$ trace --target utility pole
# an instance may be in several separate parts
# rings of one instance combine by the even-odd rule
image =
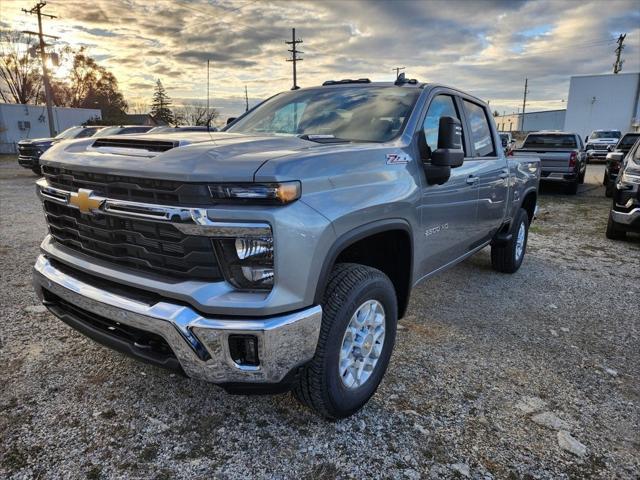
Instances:
[[[621,60],[621,54],[624,47],[624,41],[626,37],[626,33],[622,34],[618,37],[617,44],[618,45],[615,51],[616,55],[616,60],[613,66],[614,68],[612,73],[617,74],[622,70],[622,66],[625,60]]]
[[[247,87],[245,84],[245,111],[246,113],[249,109],[248,96]]]
[[[293,46],[288,51],[292,53],[292,58],[285,60],[289,62],[293,62],[293,85],[292,90],[296,90],[300,88],[297,84],[297,76],[296,65],[298,61],[302,61],[303,59],[298,57],[297,55],[304,52],[297,50],[297,44],[303,43],[303,40],[299,39],[296,39],[295,28],[292,28],[292,41],[285,41],[285,44]]]
[[[405,70],[406,67],[396,67],[392,68],[392,71],[396,71],[396,81],[399,77],[399,75],[401,70]]]
[[[524,95],[523,101],[522,114],[521,131],[525,131],[524,128],[525,118],[526,102],[528,91],[528,78],[525,78]]]
[[[210,108],[210,72],[210,61],[211,60],[207,59],[207,106],[206,110],[207,126],[208,130],[210,126],[210,114],[209,116]]]
[[[56,135],[53,120],[52,99],[52,95],[46,63],[45,43],[44,38],[45,37],[56,39],[57,37],[43,34],[42,23],[42,16],[53,19],[58,17],[42,13],[42,7],[46,6],[46,2],[39,2],[31,10],[22,9],[23,12],[29,14],[36,14],[38,19],[38,31],[40,55],[41,59],[43,75],[43,81],[44,85],[50,136],[53,137]],[[26,31],[22,33],[35,34],[37,33]]]

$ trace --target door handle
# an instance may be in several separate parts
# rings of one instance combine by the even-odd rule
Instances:
[[[473,185],[479,181],[479,177],[477,176],[471,175],[467,177],[466,182],[467,184],[472,185]]]

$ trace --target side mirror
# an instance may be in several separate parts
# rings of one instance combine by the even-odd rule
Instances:
[[[432,153],[431,163],[436,166],[447,166],[453,168],[461,166],[464,159],[464,152],[462,144],[462,126],[459,119],[452,117],[441,117],[439,123],[438,148]]]
[[[237,118],[238,117],[229,117],[228,119],[227,117],[226,125],[228,125],[234,122]]]
[[[586,137],[585,135],[584,142],[586,144],[588,142],[589,138],[588,134]]]
[[[426,141],[424,130],[420,131],[418,137],[418,146],[428,184],[432,185],[435,184],[441,185],[450,179],[451,169],[462,165],[464,158],[464,151],[462,145],[462,128],[461,123],[458,119],[451,117],[441,117],[439,121],[438,148],[432,153]]]
[[[606,159],[607,161],[620,162],[624,159],[624,153],[622,152],[611,152],[607,154]]]

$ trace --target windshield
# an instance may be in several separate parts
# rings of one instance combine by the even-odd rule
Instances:
[[[95,137],[101,137],[105,136],[112,135],[119,133],[122,128],[123,127],[117,126],[113,126],[111,127],[107,127],[100,130],[93,135]]]
[[[523,148],[577,148],[575,135],[562,135],[554,134],[548,135],[540,134],[528,135],[523,145]]]
[[[420,93],[420,89],[397,87],[358,87],[322,88],[284,93],[270,99],[228,128],[228,132],[252,134],[321,135],[324,141],[338,140],[376,142],[388,141],[399,134]]]
[[[592,139],[613,138],[617,138],[618,140],[621,136],[621,133],[618,131],[597,131],[592,133],[592,135],[588,138]]]
[[[75,136],[81,129],[82,131],[82,127],[76,126],[75,127],[71,127],[65,130],[58,134],[55,138],[58,139],[62,139],[75,138]]]
[[[627,148],[631,148],[634,144],[639,137],[640,139],[640,133],[638,134],[629,134],[625,135],[619,143],[618,148],[622,147]]]

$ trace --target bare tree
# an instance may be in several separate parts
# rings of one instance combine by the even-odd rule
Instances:
[[[36,101],[42,87],[42,78],[39,71],[40,63],[35,52],[36,44],[30,37],[17,31],[7,30],[0,32],[0,97],[4,102],[24,104]]]
[[[150,111],[150,105],[146,102],[142,100],[138,100],[129,102],[129,106],[128,113],[135,114],[148,114]]]
[[[212,126],[215,119],[219,117],[218,109],[212,108],[207,109],[206,103],[197,101],[193,103],[184,105],[181,107],[176,109],[176,122],[180,124],[203,126]]]

